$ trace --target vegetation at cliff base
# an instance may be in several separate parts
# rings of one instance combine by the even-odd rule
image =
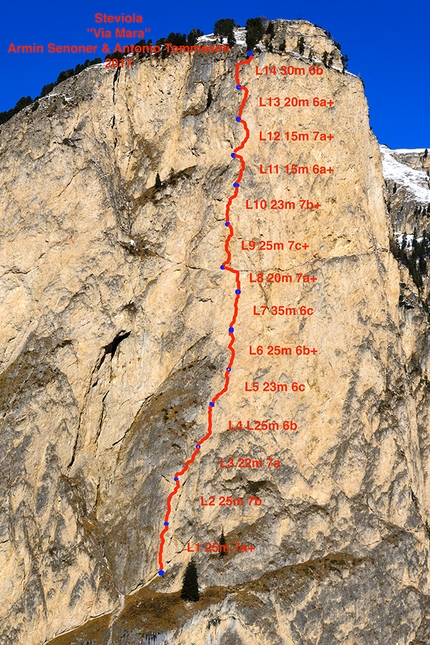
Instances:
[[[183,578],[181,593],[181,598],[186,601],[190,601],[195,602],[200,599],[198,585],[197,568],[195,563],[192,559],[187,565]]]

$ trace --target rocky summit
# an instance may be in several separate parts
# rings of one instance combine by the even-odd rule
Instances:
[[[53,92],[0,126],[1,310],[0,645],[250,645],[422,645],[430,643],[429,542],[430,538],[429,311],[425,244],[412,258],[427,222],[429,161],[424,151],[406,153],[381,149],[371,131],[362,80],[346,71],[340,49],[327,32],[307,22],[277,20],[250,55],[240,41],[227,52],[134,55],[130,66],[112,70],[97,64],[56,86]],[[198,577],[198,601],[184,598],[184,573],[191,560]]]

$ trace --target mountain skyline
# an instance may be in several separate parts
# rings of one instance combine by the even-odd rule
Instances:
[[[196,7],[188,1],[178,6],[170,0],[164,3],[162,12],[155,6],[142,6],[137,3],[125,2],[120,5],[110,0],[102,4],[77,2],[70,6],[49,6],[47,2],[36,5],[24,0],[18,13],[12,5],[5,6],[0,31],[0,42],[6,63],[3,74],[3,91],[0,98],[0,111],[10,110],[21,97],[39,95],[43,86],[56,80],[60,72],[100,55],[103,59],[105,54],[101,52],[102,36],[87,30],[111,27],[109,23],[97,22],[95,17],[98,13],[117,16],[126,15],[142,15],[143,23],[118,23],[119,27],[130,26],[134,30],[149,28],[148,37],[155,41],[171,32],[188,33],[194,28],[200,29],[206,34],[211,33],[216,20],[225,17],[232,17],[238,25],[244,26],[248,18],[262,15],[270,19],[302,19],[325,28],[341,45],[343,53],[349,56],[349,71],[362,78],[369,105],[371,125],[380,143],[392,148],[424,148],[430,146],[430,132],[426,106],[430,97],[429,71],[425,64],[430,18],[429,5],[421,0],[409,3],[405,6],[399,2],[362,2],[357,10],[337,0],[328,4],[311,1],[290,3],[288,7],[279,1],[262,3],[252,1],[243,6],[232,6],[226,2]],[[58,46],[77,43],[98,48],[94,51],[74,54],[63,53],[49,54],[45,45],[45,52],[36,54],[7,52],[12,42],[15,46],[53,43]],[[122,44],[137,42],[133,40],[121,40]]]

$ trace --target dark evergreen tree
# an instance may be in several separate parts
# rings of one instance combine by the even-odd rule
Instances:
[[[348,55],[342,55],[341,58],[342,63],[343,67],[342,71],[344,74],[347,68],[349,59]]]
[[[13,109],[11,109],[7,111],[0,112],[0,125],[6,123],[14,114],[14,113]]]
[[[230,48],[234,46],[236,44],[236,40],[233,31],[227,38],[227,42]]]
[[[213,98],[211,89],[210,87],[208,91],[207,102],[207,108],[209,108],[213,100]]]
[[[214,25],[214,35],[223,38],[227,38],[229,45],[232,46],[235,42],[234,29],[236,25],[234,19],[221,19],[216,21]]]
[[[203,31],[199,29],[192,29],[188,35],[187,42],[188,46],[194,46],[197,42],[198,38],[204,35]]]
[[[226,551],[222,549],[221,550],[221,546],[225,546],[226,545],[226,541],[224,533],[222,527],[222,531],[221,536],[219,540],[220,550],[220,557],[222,557],[226,555]]]
[[[134,47],[138,47],[136,46],[142,47],[147,45],[146,40],[144,39],[141,40],[135,43]],[[142,51],[141,53],[143,53]]]
[[[270,21],[268,25],[266,31],[266,33],[269,37],[271,41],[274,35],[274,26],[272,22]]]
[[[13,109],[15,114],[21,110],[25,107],[29,105],[33,102],[30,96],[26,96],[28,97],[24,97],[20,98]]]
[[[190,601],[195,602],[199,600],[199,592],[198,585],[197,568],[195,563],[192,559],[187,565],[183,578],[181,593],[181,598],[186,601]]]
[[[418,268],[422,276],[423,275],[427,275],[427,265],[426,261],[428,250],[428,243],[427,234],[425,230],[422,235],[422,239],[419,247],[418,256],[419,254],[418,261]]]
[[[67,77],[79,74],[82,71],[90,66],[103,62],[101,58],[96,58],[92,60],[89,59],[85,60],[85,62],[81,64],[77,64],[74,70],[67,70],[67,72],[72,72],[71,74],[67,76]],[[56,83],[60,82],[57,78]]]
[[[118,52],[108,53],[105,57],[105,61],[107,60],[111,60],[115,59],[120,60],[124,58],[124,53],[117,51]]]
[[[426,148],[424,152],[424,159],[426,159],[428,155],[428,149]]]
[[[60,73],[56,81],[43,86],[40,96],[37,96],[33,101],[30,96],[21,98],[13,108],[6,112],[0,112],[0,124],[4,123],[10,119],[15,114],[31,103],[33,103],[32,111],[35,111],[39,106],[38,99],[49,94],[56,85],[66,79],[77,74],[84,69],[92,65],[103,62],[100,57],[92,60],[87,59],[84,64],[79,64],[73,69],[66,70]]]
[[[50,83],[43,86],[41,92],[41,97],[43,97],[50,93],[55,86],[55,84],[54,83]]]
[[[159,173],[156,174],[155,184],[155,188],[161,188],[162,184]]]
[[[88,60],[88,66],[87,63],[86,65],[87,61],[85,61],[85,66],[87,67],[102,63],[102,59],[99,57],[96,58],[91,60]]]
[[[61,72],[60,73],[56,80],[55,85],[60,83],[68,78],[72,77],[74,74],[74,69],[70,68],[72,69],[65,70]]]
[[[0,113],[0,124],[7,122],[12,116],[20,111],[25,107],[29,105],[33,102],[30,96],[25,97],[21,97],[16,104],[15,107],[7,111]]]
[[[255,46],[262,38],[264,34],[264,29],[263,25],[262,18],[249,18],[246,22],[246,43],[248,49],[252,50]]]
[[[186,45],[187,43],[187,39],[186,34],[171,32],[167,37],[166,42],[170,43],[173,45],[177,46]]]
[[[300,55],[303,55],[305,50],[304,38],[305,37],[301,36],[298,38],[297,45],[297,49]]]

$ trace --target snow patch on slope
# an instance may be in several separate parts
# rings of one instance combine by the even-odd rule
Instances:
[[[400,248],[404,238],[406,243],[405,250],[410,251],[413,247],[413,243],[414,239],[419,243],[423,242],[423,237],[419,237],[415,238],[414,234],[405,234],[401,232],[394,232],[394,236],[397,243]]]
[[[395,152],[397,154],[412,154],[416,153],[418,154],[422,154],[425,152],[425,148],[420,148],[418,149],[394,149],[393,152]]]
[[[400,150],[396,151],[389,149],[386,145],[381,145],[380,148],[382,156],[383,172],[385,180],[390,180],[395,182],[399,188],[404,187],[410,194],[413,200],[426,204],[430,203],[430,194],[429,179],[426,173],[422,170],[417,170],[399,161],[395,157],[396,153],[400,153]],[[407,151],[402,148],[401,153],[412,152],[417,151]]]
[[[204,35],[198,38],[197,40],[199,44],[202,42],[211,42],[215,43],[217,40],[221,44],[227,44],[227,38],[221,38],[212,33],[210,34]],[[246,46],[246,29],[241,27],[233,30],[234,36],[235,36],[236,44]]]

